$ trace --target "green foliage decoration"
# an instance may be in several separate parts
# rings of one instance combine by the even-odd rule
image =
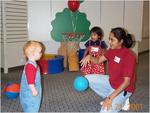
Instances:
[[[82,13],[77,10],[78,11],[74,12],[71,11],[67,8],[66,8],[61,12],[56,13],[56,17],[55,18],[51,23],[52,27],[53,27],[51,32],[51,36],[53,39],[54,40],[58,42],[62,42],[64,37],[63,37],[62,33],[84,33],[84,37],[79,41],[84,41],[88,40],[88,39],[90,35],[89,26],[90,26],[90,22],[87,20],[86,15],[85,13]],[[73,38],[71,41],[75,41]]]

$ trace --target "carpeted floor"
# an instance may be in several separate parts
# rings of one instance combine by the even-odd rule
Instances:
[[[103,100],[97,94],[93,92],[90,88],[84,92],[76,92],[73,88],[73,81],[76,76],[80,75],[80,72],[69,72],[66,70],[62,73],[61,73],[53,75],[46,75],[42,77],[43,89],[43,97],[41,106],[40,111],[43,112],[99,112],[100,108],[99,102]],[[146,52],[139,55],[139,59],[137,71],[137,75],[136,90],[135,92],[130,99],[132,107],[133,108],[129,111],[136,112],[148,112],[149,110],[149,52]],[[19,98],[18,98],[14,100],[8,99],[4,94],[3,90],[5,85],[10,82],[20,83],[21,74],[22,72],[22,68],[13,68],[9,70],[9,74],[3,74],[2,72],[1,79],[1,92],[2,90],[1,97],[1,111],[4,112],[20,112],[22,111],[21,107],[19,103]]]

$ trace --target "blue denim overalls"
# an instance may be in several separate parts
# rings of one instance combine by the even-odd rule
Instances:
[[[27,61],[29,62],[25,63],[27,64],[29,63],[33,65],[37,68],[37,71],[35,81],[35,85],[37,92],[38,90],[38,94],[37,96],[33,96],[32,93],[32,92],[27,82],[26,76],[25,73],[25,67],[26,65],[24,67],[24,68],[21,80],[20,91],[20,101],[22,108],[24,112],[38,112],[40,107],[41,99],[42,90],[41,85],[41,80],[40,71],[38,65],[37,66],[36,62]]]

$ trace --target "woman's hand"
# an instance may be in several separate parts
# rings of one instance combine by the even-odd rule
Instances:
[[[107,97],[103,102],[102,105],[102,109],[106,110],[107,111],[111,109],[112,105],[112,99],[109,98],[111,97]]]
[[[90,55],[88,55],[85,57],[80,61],[82,67],[83,65],[83,67],[87,66],[87,65],[90,61]]]

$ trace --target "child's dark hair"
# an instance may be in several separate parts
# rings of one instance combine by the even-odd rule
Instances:
[[[130,48],[132,46],[133,42],[131,34],[127,34],[125,30],[123,28],[119,27],[115,28],[113,28],[111,29],[111,33],[115,34],[114,35],[118,40],[119,41],[123,40],[123,44],[126,48]]]
[[[104,36],[104,32],[103,31],[100,27],[96,26],[94,27],[90,30],[90,34],[93,32],[97,34],[99,37],[100,35],[100,39]]]

